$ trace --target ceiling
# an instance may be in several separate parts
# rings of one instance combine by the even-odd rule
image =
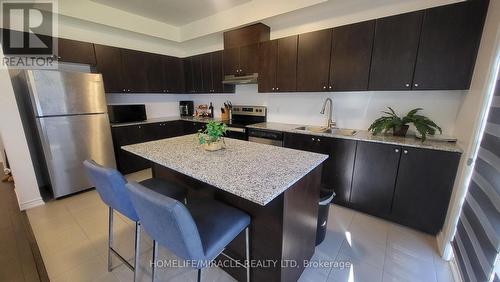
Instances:
[[[252,0],[150,0],[146,1],[142,0],[90,0],[100,4],[155,20],[175,26],[181,26],[213,15],[251,1]]]

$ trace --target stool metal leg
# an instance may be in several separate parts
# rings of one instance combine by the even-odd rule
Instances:
[[[158,244],[154,239],[153,241],[152,262],[151,267],[151,271],[152,281],[154,282],[155,280],[155,272],[156,260],[158,249]]]
[[[250,257],[250,235],[249,228],[248,226],[245,230],[246,244],[246,276],[247,282],[250,282],[250,269],[251,271],[250,264],[251,266]]]
[[[108,272],[111,272],[112,270],[112,252],[113,232],[113,208],[109,207],[108,212],[109,210],[108,227]]]
[[[135,232],[135,251],[134,270],[134,282],[138,281],[139,264],[140,252],[140,240],[141,224],[138,220],[136,223]]]
[[[201,273],[202,269],[198,269],[197,276],[197,282],[201,282]]]

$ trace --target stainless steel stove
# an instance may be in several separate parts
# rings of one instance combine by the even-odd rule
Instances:
[[[247,131],[246,127],[247,125],[259,123],[267,121],[267,108],[263,106],[253,106],[237,105],[232,106],[232,120],[224,121],[228,126],[227,137],[236,139],[247,140]]]

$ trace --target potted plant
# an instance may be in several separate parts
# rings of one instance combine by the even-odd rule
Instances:
[[[374,121],[371,125],[368,130],[372,131],[374,135],[382,132],[386,133],[392,130],[393,136],[406,136],[407,131],[410,123],[414,124],[417,130],[421,135],[422,143],[426,140],[426,135],[434,135],[437,129],[442,134],[442,129],[427,117],[417,114],[418,111],[422,110],[422,108],[418,108],[414,109],[407,113],[407,115],[401,118],[395,112],[391,107],[387,108],[391,111],[389,112],[385,111],[381,112],[388,115],[379,118]]]
[[[198,135],[198,141],[200,145],[202,145],[205,150],[210,151],[214,151],[222,149],[224,146],[224,141],[223,137],[227,130],[227,125],[221,122],[214,121],[210,121],[206,126],[206,130],[199,130]]]

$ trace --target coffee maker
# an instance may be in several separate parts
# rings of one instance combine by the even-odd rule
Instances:
[[[194,112],[194,102],[192,101],[181,101],[179,102],[180,114],[182,116],[193,116]]]

